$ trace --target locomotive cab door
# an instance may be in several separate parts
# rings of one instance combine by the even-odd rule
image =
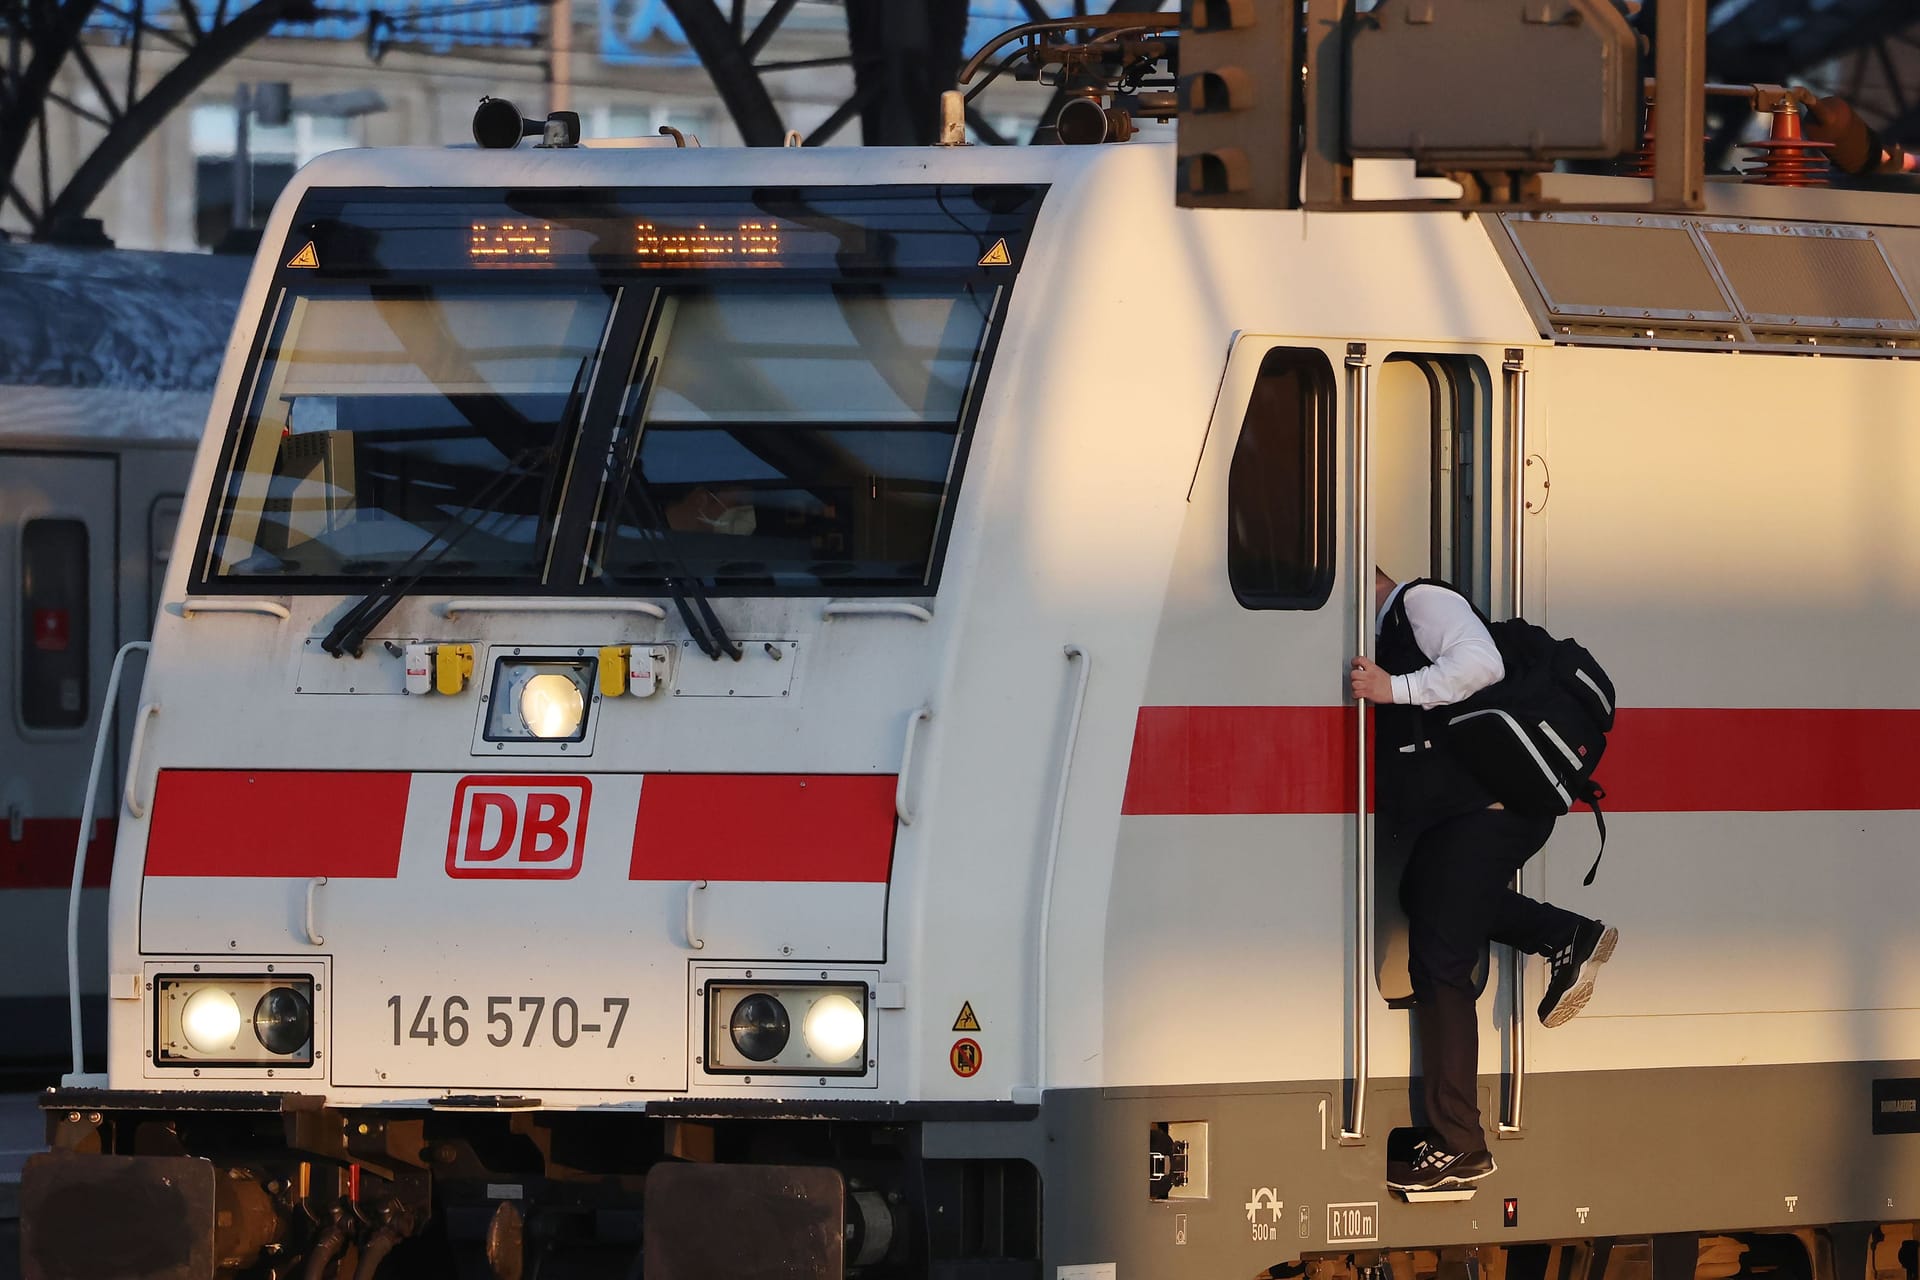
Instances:
[[[1366,459],[1363,538],[1356,525],[1356,571],[1369,559],[1400,583],[1426,577],[1449,582],[1491,618],[1518,612],[1522,489],[1515,460],[1524,456],[1525,381],[1522,351],[1455,346],[1377,344],[1368,360],[1360,347],[1350,348],[1349,377],[1359,356],[1370,391],[1355,406],[1358,452]],[[1371,938],[1362,953],[1379,1001],[1396,1010],[1415,1006],[1407,966],[1407,923],[1399,895],[1408,848],[1397,842],[1375,839],[1363,855],[1371,864],[1359,909],[1369,918]],[[1509,1075],[1506,1098],[1494,1101],[1502,1131],[1518,1126],[1518,1075],[1524,1032],[1523,958],[1495,947],[1482,957],[1477,976],[1480,986],[1495,985],[1497,999],[1482,1004],[1481,1069]],[[1417,1075],[1408,1019],[1388,1019],[1367,1053],[1355,1055],[1377,1076]]]
[[[1496,450],[1491,413],[1492,386],[1485,361],[1475,355],[1393,351],[1375,369],[1372,397],[1370,502],[1374,562],[1400,583],[1431,577],[1454,585],[1491,617],[1504,610],[1495,601],[1496,490],[1491,468]],[[1412,1003],[1406,952],[1407,925],[1398,894],[1406,850],[1398,844],[1378,840],[1375,849],[1375,969],[1380,995],[1395,1007]],[[1484,987],[1487,966],[1483,955],[1478,979]]]

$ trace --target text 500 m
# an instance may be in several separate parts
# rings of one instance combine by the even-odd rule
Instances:
[[[631,1001],[625,997],[609,997],[600,1001],[599,1021],[582,1021],[581,1002],[569,997],[488,995],[480,1007],[459,996],[421,996],[408,1017],[410,1000],[396,994],[386,1001],[393,1015],[393,1045],[414,1041],[458,1047],[478,1038],[497,1048],[531,1048],[538,1040],[566,1050],[605,1034],[604,1047],[615,1048]]]

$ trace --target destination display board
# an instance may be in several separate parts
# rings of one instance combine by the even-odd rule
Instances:
[[[314,190],[303,199],[283,261],[285,270],[360,277],[419,271],[807,271],[845,273],[940,270],[1002,270],[1019,265],[1044,188],[1025,185],[754,189],[455,191],[434,189]]]

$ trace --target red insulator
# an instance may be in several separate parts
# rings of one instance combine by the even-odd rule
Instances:
[[[1655,170],[1655,148],[1657,105],[1649,99],[1645,106],[1645,124],[1643,140],[1640,146],[1630,157],[1628,166],[1624,170],[1624,175],[1642,178],[1653,178]]]
[[[1827,185],[1829,166],[1826,156],[1834,144],[1808,140],[1803,135],[1799,107],[1790,97],[1778,104],[1772,113],[1772,126],[1769,138],[1745,145],[1756,154],[1747,158],[1758,163],[1742,171],[1747,182],[1760,185],[1810,187]]]
[[[1626,156],[1619,171],[1622,176],[1650,179],[1654,178],[1657,149],[1656,131],[1657,115],[1657,104],[1650,98],[1646,101],[1643,140],[1639,148]]]

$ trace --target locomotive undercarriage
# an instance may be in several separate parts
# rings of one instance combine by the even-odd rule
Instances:
[[[423,1110],[336,1108],[296,1094],[137,1094],[75,1089],[44,1097],[51,1148],[27,1178],[23,1250],[31,1275],[181,1274],[249,1280],[373,1280],[373,1276],[522,1277],[763,1275],[833,1278],[1038,1276],[1040,1179],[1022,1160],[927,1158],[917,1120],[835,1117],[819,1106],[787,1115],[663,1117],[632,1111],[542,1111],[500,1100],[452,1099]]]
[[[1637,1238],[1599,1238],[1563,1242],[1384,1250],[1311,1257],[1294,1266],[1272,1269],[1309,1280],[1863,1280],[1916,1280],[1915,1224],[1910,1222],[1839,1224],[1786,1231],[1671,1234]]]

